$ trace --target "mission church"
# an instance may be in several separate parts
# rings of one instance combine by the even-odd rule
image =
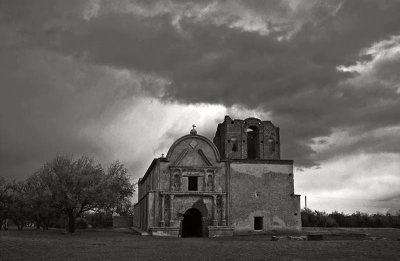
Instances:
[[[187,237],[200,236],[207,236],[211,237],[238,234],[248,234],[272,231],[301,231],[300,195],[294,194],[293,160],[280,160],[280,145],[279,128],[275,126],[269,121],[264,121],[254,118],[239,120],[225,116],[224,121],[218,125],[215,136],[212,142],[207,138],[198,134],[194,126],[190,133],[180,138],[173,143],[166,156],[154,159],[143,177],[138,182],[138,200],[134,208],[134,226],[148,232],[153,235],[166,235]]]

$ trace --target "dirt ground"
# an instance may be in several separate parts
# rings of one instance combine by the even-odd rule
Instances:
[[[7,231],[0,231],[0,260],[142,260],[188,260],[192,261],[199,260],[400,260],[400,229],[347,229],[305,228],[303,234],[312,233],[324,234],[324,241],[303,241],[287,240],[271,241],[271,235],[239,236],[220,238],[181,238],[140,236],[126,230],[115,231],[111,229],[97,230],[80,230],[73,234],[67,234],[62,230],[52,229],[48,231],[29,229],[22,231],[11,229]],[[367,233],[369,237],[361,237],[353,236],[362,233]]]

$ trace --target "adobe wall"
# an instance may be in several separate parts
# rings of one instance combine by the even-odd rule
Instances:
[[[155,193],[153,192],[149,192],[141,198],[134,206],[134,210],[133,225],[136,227],[146,231],[151,227],[154,226],[155,220]]]
[[[254,217],[263,217],[263,227],[262,231],[285,230],[301,230],[300,199],[294,193],[293,164],[287,164],[246,163],[238,162],[233,162],[230,164],[231,192],[231,223],[235,228],[235,233],[249,233],[256,232],[254,229]]]
[[[158,185],[159,165],[159,159],[154,159],[145,174],[143,178],[139,179],[138,186],[138,202],[134,206],[134,211],[133,224],[134,226],[143,230],[147,230],[154,225],[157,214],[157,210],[154,206],[158,197],[158,193],[154,193],[157,189]]]
[[[113,227],[116,228],[128,228],[133,226],[133,216],[113,216]]]

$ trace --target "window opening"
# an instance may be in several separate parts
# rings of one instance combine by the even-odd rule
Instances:
[[[238,151],[237,139],[236,138],[232,138],[230,139],[232,142],[232,151],[234,152]]]
[[[237,145],[235,142],[232,147],[232,151],[235,152],[237,151]]]
[[[271,153],[275,152],[275,143],[273,139],[271,138],[268,139],[269,146],[269,150]]]
[[[258,142],[259,136],[259,132],[257,127],[255,126],[251,126],[246,130],[247,134],[247,158],[250,159],[255,159],[259,158],[259,140]]]
[[[198,189],[198,177],[188,177],[188,190],[191,191],[197,191]]]

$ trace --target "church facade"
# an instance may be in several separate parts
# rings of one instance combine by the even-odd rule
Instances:
[[[234,120],[226,115],[224,121],[218,125],[215,136],[212,142],[204,136],[198,135],[194,127],[189,134],[180,138],[173,143],[166,156],[154,159],[143,177],[138,182],[138,200],[134,208],[134,226],[155,235],[167,235],[187,237],[192,236],[208,236],[212,237],[226,235],[259,233],[271,231],[301,231],[300,196],[294,193],[293,160],[280,160],[280,145],[279,128],[275,126],[269,121],[264,121],[254,118],[250,118],[243,120]]]

